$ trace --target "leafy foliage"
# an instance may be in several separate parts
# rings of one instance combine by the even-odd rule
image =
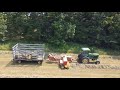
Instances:
[[[48,43],[55,47],[60,47],[66,45],[67,42],[71,42],[81,44],[85,44],[93,46],[100,47],[116,49],[116,50],[120,49],[120,13],[118,12],[1,12],[0,15],[0,40],[15,41],[22,40],[20,41],[35,42],[41,42]]]

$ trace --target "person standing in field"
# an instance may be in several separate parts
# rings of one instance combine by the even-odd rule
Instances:
[[[61,58],[59,62],[60,68],[69,69],[69,65],[70,66],[68,59],[67,61],[67,56],[66,55],[62,57],[64,58]]]

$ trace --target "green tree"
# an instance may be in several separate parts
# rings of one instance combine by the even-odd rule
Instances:
[[[6,14],[4,13],[0,13],[0,41],[4,41],[6,39],[5,34],[5,33],[7,29],[6,21],[7,23]]]

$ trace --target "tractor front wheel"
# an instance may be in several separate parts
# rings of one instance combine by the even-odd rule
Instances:
[[[96,61],[95,64],[100,64],[100,61]]]
[[[88,64],[89,63],[89,59],[85,58],[82,60],[83,65],[84,64]]]

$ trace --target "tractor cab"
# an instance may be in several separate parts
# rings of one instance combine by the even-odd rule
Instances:
[[[82,52],[78,55],[78,60],[77,58],[78,63],[82,63],[86,64],[92,62],[97,63],[95,64],[100,64],[99,58],[98,60],[99,54],[97,53],[95,53],[93,49],[91,50],[88,48],[81,48]]]

